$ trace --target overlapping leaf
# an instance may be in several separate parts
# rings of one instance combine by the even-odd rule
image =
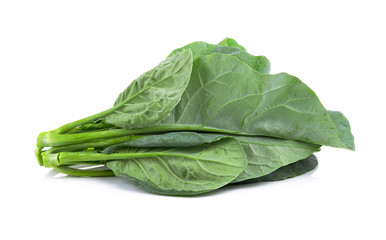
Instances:
[[[178,148],[136,148],[122,147],[113,150],[120,153],[129,152],[141,153],[145,152],[149,154],[149,157],[115,161],[109,161],[106,166],[115,172],[115,176],[121,176],[150,192],[161,194],[176,195],[193,195],[214,190],[219,188],[229,183],[237,177],[243,170],[247,163],[243,148],[237,140],[231,138],[227,138],[212,143],[192,147]]]
[[[224,138],[232,137],[240,142],[246,154],[248,164],[243,171],[233,182],[238,182],[261,177],[270,173],[284,166],[306,158],[319,149],[320,145],[297,141],[274,138],[253,136],[244,136],[217,134],[210,134],[190,132],[170,132],[170,133],[142,136],[138,138],[129,140],[115,145],[108,148],[106,152],[113,152],[115,148],[136,147],[185,147],[201,145],[214,142]],[[223,157],[219,154],[219,158]]]

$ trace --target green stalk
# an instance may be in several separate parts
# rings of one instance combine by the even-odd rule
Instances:
[[[142,137],[144,136],[138,135],[130,135],[126,136],[99,140],[83,143],[68,145],[56,147],[53,147],[49,149],[44,153],[47,154],[51,154],[61,152],[69,152],[78,151],[90,148],[104,148],[117,144],[124,142],[131,141]]]
[[[125,136],[132,134],[132,130],[116,129],[111,130],[99,131],[82,133],[66,134],[59,134],[52,132],[43,132],[39,134],[37,142],[37,147],[53,147],[69,145],[88,142],[91,141],[104,139],[116,137]]]
[[[107,130],[111,129],[116,128],[116,126],[100,122],[101,123],[96,123],[92,122],[92,123],[85,124],[78,127],[73,128],[67,131],[65,134],[70,134],[86,132],[96,131]]]
[[[130,129],[114,129],[102,131],[87,132],[83,133],[65,134],[59,134],[52,132],[42,132],[39,136],[37,142],[37,147],[56,147],[75,144],[83,143],[110,138],[119,137],[136,134],[144,134],[161,132],[178,131],[194,131],[213,132],[233,134],[240,134],[235,132],[225,130],[216,128],[204,127],[197,125],[156,125],[154,126],[145,128],[128,130]],[[248,135],[246,134],[241,134],[242,135]]]
[[[35,150],[35,155],[37,159],[40,166],[43,166],[42,150],[43,148],[41,147],[37,147]]]
[[[52,167],[58,172],[63,173],[68,175],[77,176],[100,177],[115,176],[115,174],[110,170],[83,170],[70,167],[66,166],[54,166],[56,167]]]
[[[44,154],[43,157],[44,166],[49,167],[55,167],[63,165],[86,164],[91,164],[98,163],[103,164],[107,162],[107,161],[122,160],[134,159],[139,158],[148,158],[158,156],[168,156],[185,157],[187,156],[176,153],[166,152],[135,152],[115,153],[107,154],[105,153],[89,152],[83,151],[85,152],[63,152],[52,154]]]
[[[139,129],[114,129],[81,133],[65,134],[60,134],[52,132],[42,132],[39,136],[37,142],[37,148],[35,152],[40,165],[43,165],[42,155],[46,154],[41,152],[43,147],[57,147],[51,150],[48,150],[48,154],[65,151],[74,151],[91,147],[103,146],[109,144],[119,143],[125,139],[129,140],[134,138],[134,136],[129,136],[136,134],[143,134],[174,131],[195,131],[225,133],[232,134],[236,134],[235,132],[219,129],[199,126],[197,125],[158,125]],[[239,134],[243,136],[247,134]],[[62,147],[64,148],[57,148]]]
[[[44,166],[49,167],[55,167],[65,165],[91,163],[97,162],[102,164],[108,161],[119,160],[123,160],[136,158],[153,157],[156,155],[164,155],[166,154],[150,152],[144,153],[114,153],[110,154],[91,152],[61,152],[59,153],[51,154],[47,154],[43,155]]]
[[[115,107],[116,108],[121,105],[116,105],[116,106],[101,112],[87,117],[70,123],[64,125],[54,130],[50,131],[50,132],[54,133],[61,134],[65,133],[81,125],[87,124],[91,122],[99,119],[102,118],[115,111]]]

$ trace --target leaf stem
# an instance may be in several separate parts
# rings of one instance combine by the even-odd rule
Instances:
[[[126,136],[111,138],[93,141],[83,143],[67,145],[63,146],[53,147],[47,150],[45,154],[51,154],[61,152],[65,152],[78,151],[83,150],[89,148],[104,148],[117,144],[133,140],[143,137],[144,136],[138,135],[130,135]]]
[[[60,134],[52,132],[42,132],[39,136],[37,142],[37,147],[56,147],[75,144],[84,143],[92,141],[101,140],[110,138],[119,137],[137,134],[144,134],[164,132],[175,131],[195,131],[212,132],[234,134],[245,135],[249,135],[233,131],[229,131],[221,129],[205,127],[197,125],[156,125],[151,127],[136,129],[113,129],[101,131],[87,132],[83,133],[65,134]]]
[[[153,157],[156,155],[166,155],[167,153],[144,152],[138,153],[134,152],[124,153],[113,153],[109,154],[93,152],[59,152],[61,153],[49,154],[44,154],[43,157],[44,166],[49,167],[55,167],[63,165],[76,164],[92,163],[97,162],[102,164],[106,162],[106,161],[123,160],[137,158]]]
[[[99,131],[82,133],[66,134],[59,134],[52,132],[43,132],[38,136],[37,145],[39,147],[50,147],[63,146],[73,144],[84,143],[90,141],[98,140],[103,139],[130,135],[132,132],[132,130],[116,129],[111,130]]]
[[[90,152],[85,151],[81,152],[62,152],[51,154],[44,154],[43,157],[44,167],[55,167],[63,165],[84,164],[96,164],[94,163],[105,164],[107,161],[124,160],[139,158],[148,158],[162,156],[188,157],[190,156],[175,152],[164,151],[160,151],[140,152],[126,152],[110,153]]]
[[[70,130],[81,125],[83,125],[104,117],[109,114],[115,110],[115,106],[111,108],[101,112],[84,118],[70,123],[64,125],[54,130],[50,131],[50,132],[54,133],[61,134],[65,133]]]
[[[41,147],[37,147],[35,150],[35,155],[37,159],[40,166],[43,166],[42,150],[43,148]]]
[[[54,166],[53,168],[58,172],[63,173],[68,175],[77,176],[99,177],[103,177],[114,176],[116,175],[110,170],[86,170],[78,169],[67,166]]]

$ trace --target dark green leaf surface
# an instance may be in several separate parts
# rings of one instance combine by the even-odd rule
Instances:
[[[155,156],[144,158],[139,158],[127,160],[111,161],[107,162],[107,167],[114,171],[116,176],[121,176],[134,183],[140,187],[148,191],[159,194],[176,195],[193,195],[214,190],[227,184],[236,178],[245,168],[247,161],[242,147],[238,141],[231,138],[227,138],[208,144],[198,146],[182,148],[133,148],[125,147],[114,149],[120,153],[124,152],[149,153]]]
[[[188,50],[186,51],[180,51],[179,53],[168,58],[162,62],[155,68],[141,75],[137,80],[133,81],[127,89],[120,94],[113,107],[114,111],[107,116],[105,120],[107,124],[112,124],[119,127],[128,129],[139,128],[151,125],[157,123],[166,117],[178,102],[189,81],[192,68],[192,53]]]
[[[181,48],[176,49],[168,56],[171,56],[183,50],[187,50],[188,49],[192,51],[193,57],[193,61],[194,61],[201,56],[209,55],[215,53],[220,53],[230,55],[235,57],[257,71],[263,73],[269,73],[270,69],[270,62],[266,57],[262,56],[254,56],[241,49],[239,45],[238,47],[232,46],[222,46],[211,44],[204,42],[194,42],[187,45]]]
[[[286,73],[274,74],[262,74],[252,69],[233,56],[215,53],[207,56],[202,56],[194,62],[191,79],[187,88],[183,94],[179,103],[167,118],[160,123],[166,128],[178,125],[191,130],[203,130],[245,135],[257,135],[304,141],[316,144],[351,149],[352,143],[346,142],[349,138],[340,138],[338,130],[330,119],[329,114],[320,102],[315,93],[297,78]]]

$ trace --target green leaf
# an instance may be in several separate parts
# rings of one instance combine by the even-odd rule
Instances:
[[[220,140],[220,139],[232,137],[238,140],[241,144],[246,154],[248,164],[243,171],[233,182],[243,181],[249,179],[257,178],[268,174],[284,166],[295,162],[302,159],[306,158],[319,149],[320,145],[297,141],[274,138],[267,137],[226,135],[220,134],[212,134],[189,132],[172,132],[163,134],[142,136],[110,147],[105,151],[113,153],[115,148],[126,147],[182,147],[195,146]]]
[[[192,68],[192,52],[188,50],[186,51],[181,51],[177,54],[166,59],[153,69],[145,73],[131,83],[128,88],[120,94],[113,107],[104,111],[76,121],[69,123],[49,132],[44,132],[39,135],[37,143],[37,147],[45,147],[50,146],[48,135],[52,134],[75,133],[98,129],[100,127],[105,127],[111,125],[129,129],[146,127],[157,123],[166,117],[179,101],[189,81]]]
[[[237,136],[237,138],[242,145],[247,157],[248,165],[244,170],[233,182],[245,181],[246,180],[261,177],[271,173],[276,170],[285,166],[306,158],[316,151],[319,151],[320,145],[297,141],[263,137],[249,137]]]
[[[318,164],[317,158],[315,155],[311,155],[305,159],[297,161],[293,163],[286,166],[284,166],[269,174],[264,176],[239,182],[235,182],[231,184],[241,184],[254,183],[271,181],[275,181],[282,180],[298,176],[306,173],[316,168]]]
[[[230,38],[226,38],[217,44],[220,46],[224,46],[233,47],[240,49],[244,51],[246,51],[246,49],[242,46],[237,43],[234,39]]]
[[[168,58],[162,62],[155,68],[143,74],[136,80],[131,83],[127,89],[120,94],[114,105],[114,112],[110,113],[106,118],[106,123],[120,127],[129,129],[145,127],[157,123],[166,117],[179,101],[189,81],[192,68],[192,55],[190,51],[181,51],[180,53]]]
[[[262,56],[254,56],[241,49],[238,47],[222,46],[211,44],[204,42],[200,41],[198,42],[194,42],[189,44],[185,46],[174,50],[169,56],[172,56],[177,53],[184,50],[188,49],[192,51],[193,57],[193,61],[194,61],[201,56],[209,55],[215,53],[220,53],[230,55],[235,57],[257,71],[263,73],[269,73],[270,69],[270,62],[266,57]]]
[[[194,195],[215,190],[229,183],[234,179],[242,172],[246,165],[246,161],[245,154],[240,144],[236,139],[228,138],[211,143],[192,147],[178,148],[132,148],[126,147],[115,149],[115,152],[124,153],[124,152],[135,153],[147,153],[150,157],[132,159],[107,162],[107,167],[114,171],[115,175],[123,177],[129,181],[150,192],[159,194],[176,195]]]
[[[202,56],[194,61],[191,79],[187,88],[183,94],[181,100],[168,117],[160,123],[159,129],[177,128],[199,131],[207,131],[245,135],[256,135],[304,141],[316,144],[351,149],[351,143],[345,141],[349,138],[341,138],[337,128],[331,120],[327,111],[323,106],[314,92],[306,85],[297,78],[286,73],[274,74],[262,74],[252,69],[236,58],[229,55],[214,53],[214,54]]]

